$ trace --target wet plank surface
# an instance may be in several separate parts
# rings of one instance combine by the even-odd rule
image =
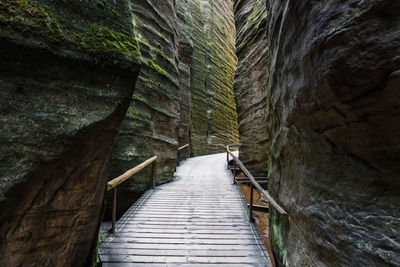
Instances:
[[[99,249],[99,256],[104,266],[207,266],[272,266],[264,245],[256,227],[248,222],[247,211],[243,198],[237,186],[232,184],[231,176],[225,167],[226,153],[191,158],[182,163],[175,174],[175,181],[158,187],[147,192],[136,204],[131,207],[117,223],[115,234],[107,238],[101,245]]]

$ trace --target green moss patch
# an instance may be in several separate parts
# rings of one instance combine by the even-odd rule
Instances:
[[[140,58],[140,48],[138,40],[133,36],[127,35],[123,33],[119,32],[111,31],[108,27],[92,24],[87,35],[83,37],[83,41],[82,45],[85,47],[91,52],[99,54],[100,53],[104,53],[108,56],[112,56],[113,57],[121,55],[127,56],[137,60]]]
[[[155,62],[150,59],[148,59],[148,63],[150,64],[153,69],[159,73],[164,76],[167,76],[167,72],[158,65],[154,63]]]

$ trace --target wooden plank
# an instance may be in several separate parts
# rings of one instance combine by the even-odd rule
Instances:
[[[115,237],[109,242],[118,243],[132,243],[155,244],[190,244],[194,243],[196,244],[225,245],[230,245],[234,246],[238,244],[241,245],[257,245],[258,243],[254,238],[250,239],[193,239],[195,238],[188,239],[180,238],[182,239],[177,238],[173,239],[173,238],[168,239],[158,238],[147,238],[131,237],[133,238],[125,237]]]
[[[143,249],[113,248],[100,248],[98,252],[102,255],[124,255],[147,256],[199,256],[206,257],[204,256],[221,257],[259,257],[259,254],[253,251],[249,250],[232,250],[228,249],[224,250],[195,249],[184,249],[180,250],[168,249],[161,249],[157,250],[153,249]]]
[[[196,266],[203,267],[201,266],[210,267],[249,267],[260,266],[264,266],[264,265],[244,264],[241,263],[237,264],[233,263],[227,264],[222,264],[202,263],[195,263],[185,264],[179,263],[173,264],[175,263],[170,263],[169,262],[168,267],[189,267]],[[132,267],[132,263],[125,263],[120,262],[116,263],[103,263],[102,267]],[[142,263],[141,262],[140,267],[160,267],[160,264]]]
[[[160,264],[177,263],[184,263],[188,262],[205,264],[203,263],[213,263],[217,264],[220,263],[224,264],[235,263],[251,264],[253,263],[257,264],[261,264],[263,258],[251,257],[215,257],[207,256],[209,257],[189,256],[151,256],[153,257],[145,256],[141,256],[119,255],[102,255],[101,257],[102,261],[115,262],[126,262],[139,264],[140,263],[156,263]]]
[[[141,249],[164,250],[186,250],[184,249],[193,250],[228,250],[237,251],[235,250],[243,251],[247,250],[252,251],[256,251],[260,249],[258,245],[237,245],[233,246],[228,244],[229,245],[217,244],[219,245],[201,244],[151,244],[129,243],[115,243],[109,242],[111,243],[106,243],[102,244],[101,249],[110,248],[117,249],[119,248],[124,249],[143,250]]]
[[[212,240],[216,239],[221,240],[244,239],[254,239],[253,233],[232,233],[228,235],[220,234],[198,233],[186,232],[188,233],[159,233],[161,232],[153,233],[147,233],[149,232],[144,233],[138,232],[134,233],[128,232],[119,232],[113,236],[116,238],[137,238],[135,239],[145,238],[180,239],[187,239],[196,240],[201,239],[201,240],[205,239]]]
[[[253,235],[253,234],[250,230],[246,228],[240,229],[204,229],[182,228],[176,229],[160,228],[156,229],[152,228],[139,228],[135,227],[133,228],[125,227],[122,229],[120,229],[118,233],[149,233],[172,234],[178,234],[185,233],[185,231],[189,232],[193,234],[212,234],[227,235],[244,234]]]

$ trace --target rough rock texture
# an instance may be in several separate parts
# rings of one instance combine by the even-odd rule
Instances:
[[[106,178],[104,173],[115,136],[126,112],[138,74],[140,54],[132,23],[128,1],[105,1],[100,3],[76,1],[67,2],[6,0],[0,2],[0,196],[0,266],[87,266],[92,260],[104,197]]]
[[[179,37],[178,42],[179,74],[180,96],[180,117],[178,133],[178,139],[179,147],[190,143],[190,138],[189,134],[190,126],[191,101],[190,86],[191,71],[190,67],[192,63],[193,49],[193,45],[191,31],[192,27],[192,16],[189,10],[189,5],[187,0],[178,1],[177,7],[178,17],[178,33]],[[189,155],[189,148],[178,153],[178,161]]]
[[[233,1],[221,1],[195,0],[189,2],[189,9],[192,15],[193,28],[191,29],[194,49],[193,54],[193,61],[191,65],[191,125],[190,129],[191,145],[191,151],[193,155],[197,155],[220,152],[224,150],[224,146],[229,143],[236,143],[238,140],[237,119],[233,91],[233,76],[237,61],[235,53],[235,36],[233,12]]]
[[[236,52],[238,59],[238,64],[235,75],[234,88],[237,109],[241,148],[240,149],[240,158],[253,175],[258,176],[267,176],[267,171],[266,159],[268,156],[268,151],[267,140],[268,142],[266,115],[268,71],[267,70],[268,42],[265,28],[267,24],[265,19],[267,15],[266,8],[266,0],[239,0],[235,2],[235,19],[237,35],[236,42]]]
[[[141,51],[144,63],[136,87],[132,105],[129,109],[114,147],[111,164],[110,179],[114,178],[153,155],[158,155],[157,166],[157,185],[171,180],[176,163],[178,146],[190,143],[192,155],[198,155],[223,151],[225,144],[237,142],[238,136],[236,114],[233,91],[233,78],[236,61],[234,41],[235,37],[233,10],[233,1],[210,1],[206,0],[184,1],[137,0],[131,2],[134,13],[137,34],[141,44]],[[147,168],[142,172],[136,175],[118,187],[118,210],[121,215],[151,184],[151,168]],[[111,214],[111,194],[109,194],[106,216]]]
[[[162,1],[156,0],[131,0],[131,6],[144,64],[141,70],[134,94],[132,104],[129,108],[119,134],[115,141],[110,168],[110,180],[118,176],[154,155],[158,155],[157,166],[157,185],[171,180],[176,162],[178,143],[178,127],[180,119],[180,93],[178,76],[177,49],[177,13],[175,0]],[[151,186],[151,167],[148,167],[118,187],[118,210],[120,215],[127,210],[140,195]],[[108,194],[108,207],[110,212],[111,204],[111,194]]]
[[[400,4],[396,1],[377,0],[363,1],[271,1],[267,2],[267,32],[269,51],[265,68],[269,73],[267,89],[267,122],[270,154],[269,159],[269,189],[273,197],[288,211],[290,219],[280,217],[272,209],[270,219],[272,244],[279,259],[285,266],[400,266],[400,181],[399,176],[400,156],[400,112]]]

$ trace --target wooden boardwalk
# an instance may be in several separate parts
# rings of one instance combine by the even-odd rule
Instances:
[[[116,224],[116,233],[105,240],[99,249],[99,256],[104,266],[214,266],[272,266],[260,235],[256,227],[248,222],[247,207],[237,186],[232,184],[232,176],[226,168],[226,153],[191,158],[182,163],[175,174],[175,181],[158,187],[149,191],[134,205],[127,212]]]

